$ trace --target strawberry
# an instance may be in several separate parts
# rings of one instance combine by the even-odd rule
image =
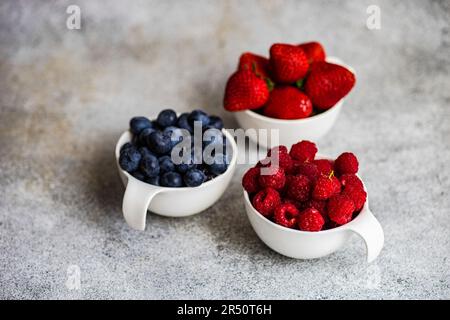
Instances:
[[[238,70],[229,78],[225,89],[224,108],[229,111],[239,111],[249,109],[256,109],[264,105],[267,101],[269,97],[269,90],[265,81],[257,76],[250,70]]]
[[[274,44],[270,49],[270,65],[273,76],[276,82],[289,84],[301,79],[306,75],[309,66],[307,57],[304,52],[300,47],[286,44]]]
[[[279,87],[272,90],[268,101],[263,111],[266,116],[281,119],[299,119],[308,117],[312,112],[313,108],[310,99],[303,93],[295,87],[287,86]]]
[[[267,58],[248,52],[241,54],[238,67],[239,70],[251,70],[258,76],[264,79],[269,78],[268,72],[269,66],[269,61]]]
[[[311,64],[311,63],[319,61],[324,61],[326,56],[323,46],[320,43],[316,42],[307,42],[309,43],[304,43],[297,46],[301,48],[304,50],[304,51],[309,63]]]
[[[305,93],[309,96],[314,106],[321,110],[327,110],[333,106],[346,95],[348,94],[355,84],[355,78],[354,74],[344,67],[335,64],[324,62],[314,62],[311,66],[309,75],[304,86]]]

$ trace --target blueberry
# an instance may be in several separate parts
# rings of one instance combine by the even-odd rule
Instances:
[[[156,131],[151,133],[147,140],[147,144],[150,150],[155,153],[159,155],[161,155],[166,154],[170,152],[172,148],[172,142],[170,137],[171,136],[160,131]]]
[[[192,126],[194,126],[194,122],[198,122],[197,121],[201,122],[202,126],[202,127],[206,127],[208,125],[210,120],[208,116],[204,111],[198,110],[193,110],[188,117],[189,124]]]
[[[223,145],[223,142],[224,138],[222,132],[218,129],[214,128],[210,128],[203,133],[203,145],[204,147],[211,144],[211,143]]]
[[[180,174],[175,172],[167,172],[162,175],[160,179],[160,183],[162,186],[169,187],[181,187],[183,184],[182,178]]]
[[[217,116],[210,116],[209,119],[209,126],[213,127],[217,129],[222,130],[224,126],[223,122],[221,118]]]
[[[145,174],[143,174],[143,173],[139,171],[136,171],[132,173],[132,176],[139,180],[144,181],[145,181]]]
[[[179,128],[173,126],[169,126],[164,129],[163,133],[168,135],[171,137],[172,147],[174,146],[183,140],[183,131]]]
[[[126,171],[131,173],[137,169],[142,156],[141,155],[137,149],[133,146],[125,150],[120,154],[119,163],[121,168]]]
[[[183,178],[183,179],[185,183],[188,187],[195,187],[200,185],[204,182],[206,178],[205,174],[201,171],[197,169],[191,169],[186,172]]]
[[[228,164],[228,158],[226,155],[222,154],[217,154],[215,157],[215,161],[211,164],[209,166],[209,171],[214,174],[217,175],[219,175],[223,173],[227,170]]]
[[[178,164],[175,165],[176,171],[183,174],[187,172],[188,170],[197,168],[196,167],[196,164],[194,160],[194,156],[192,153],[191,155],[187,161],[183,161],[182,163]]]
[[[138,138],[139,144],[143,146],[147,145],[147,140],[151,133],[156,131],[156,129],[152,128],[144,128],[140,133]]]
[[[177,124],[177,126],[180,128],[188,130],[191,133],[193,133],[193,128],[190,124],[188,120],[189,114],[190,113],[182,113],[178,119]]]
[[[151,156],[155,156],[156,155],[152,152],[146,147],[139,147],[138,149],[142,156],[143,157]]]
[[[129,142],[128,142],[123,145],[122,146],[120,149],[120,154],[131,147],[133,147],[133,145]]]
[[[148,118],[144,117],[133,117],[130,121],[130,131],[135,135],[139,135],[140,132],[144,129],[153,127],[151,122]]]
[[[148,177],[154,177],[159,175],[160,171],[159,161],[158,160],[155,156],[151,155],[146,155],[148,156],[143,157],[140,162],[140,170]]]
[[[169,172],[175,171],[175,166],[172,161],[170,157],[171,156],[163,156],[159,158],[160,172],[162,174]]]
[[[160,112],[157,118],[157,122],[160,126],[165,128],[166,127],[175,125],[177,121],[177,117],[176,112],[170,109],[167,109]]]
[[[154,176],[156,177],[146,177],[144,181],[150,184],[158,186],[161,184],[159,183],[160,179],[159,176]]]

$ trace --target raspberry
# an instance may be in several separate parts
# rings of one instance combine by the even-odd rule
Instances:
[[[319,174],[328,176],[331,172],[333,169],[333,165],[334,165],[333,161],[325,159],[317,159],[319,160],[315,160],[312,162],[316,165],[319,172]]]
[[[289,203],[285,203],[280,205],[275,209],[274,215],[274,219],[276,223],[285,227],[291,228],[295,226],[297,218],[300,212],[299,211],[293,204]]]
[[[312,181],[316,181],[319,175],[319,172],[317,166],[313,163],[308,162],[304,162],[302,163],[298,163],[295,165],[295,173],[297,174],[301,174],[307,177]]]
[[[329,218],[333,221],[340,225],[346,224],[351,221],[353,212],[355,211],[355,207],[353,202],[347,195],[343,194],[338,194],[340,195],[336,195],[329,199],[327,207]]]
[[[279,193],[275,190],[271,188],[266,188],[256,194],[253,198],[252,203],[255,209],[259,212],[264,216],[267,217],[271,216],[275,208],[281,203],[281,199]]]
[[[303,208],[307,209],[308,208],[312,208],[318,210],[321,214],[325,221],[326,222],[329,220],[326,207],[327,206],[327,202],[323,200],[320,200],[310,199],[303,204]]]
[[[258,181],[260,174],[260,168],[258,167],[253,167],[248,170],[244,175],[242,181],[242,185],[244,188],[248,193],[252,193],[257,192],[260,188]]]
[[[316,145],[312,142],[305,140],[304,140],[292,146],[289,154],[293,159],[298,160],[304,162],[309,161],[313,161],[316,153],[317,153],[317,149]]]
[[[345,152],[340,155],[335,161],[335,166],[336,170],[339,175],[347,174],[354,174],[358,172],[358,161],[356,157],[353,153]]]
[[[272,155],[274,157],[278,156],[278,166],[284,169],[286,173],[291,173],[294,165],[293,161],[290,156],[286,147],[284,146],[278,146],[269,150],[267,154],[268,159],[265,161],[270,161],[271,164]]]
[[[315,185],[312,193],[312,197],[317,200],[325,200],[336,194],[340,193],[341,186],[339,180],[332,174],[329,175],[331,176],[322,176],[318,178]]]
[[[311,190],[311,183],[308,177],[301,175],[297,175],[295,176],[290,176],[287,181],[287,185],[286,194],[288,197],[297,201],[305,201],[309,199]]]
[[[367,193],[363,190],[365,189],[353,186],[349,186],[345,187],[343,192],[342,194],[346,195],[352,200],[355,207],[355,211],[358,211],[362,209],[367,198]]]
[[[266,174],[262,171],[261,170],[261,174],[258,179],[260,186],[263,187],[267,188],[268,187],[273,188],[278,190],[283,188],[284,184],[285,186],[286,178],[285,173],[283,168],[273,166],[271,167],[267,167],[263,169],[270,171]]]
[[[325,223],[324,219],[319,211],[313,208],[309,208],[304,211],[301,214],[298,219],[298,221],[299,229],[303,231],[320,231]]]
[[[352,174],[345,174],[340,177],[340,181],[343,187],[354,187],[362,189],[364,189],[362,181],[356,175]]]

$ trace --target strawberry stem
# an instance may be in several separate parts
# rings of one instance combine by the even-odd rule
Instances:
[[[304,83],[304,78],[302,78],[298,80],[295,82],[297,88],[300,89],[301,89]]]

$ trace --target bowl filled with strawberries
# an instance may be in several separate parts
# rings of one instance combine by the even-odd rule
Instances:
[[[332,253],[341,248],[354,232],[364,240],[367,251],[367,261],[371,263],[379,254],[384,244],[384,234],[381,226],[370,210],[367,195],[367,189],[357,173],[359,165],[355,155],[348,152],[343,153],[333,161],[332,157],[316,155],[317,149],[314,143],[307,141],[300,141],[292,146],[290,150],[284,146],[274,147],[268,151],[267,157],[245,173],[242,180],[246,212],[252,226],[259,238],[269,247],[279,253],[292,258],[305,259],[319,258]]]
[[[298,45],[282,44],[273,44],[270,49],[270,57],[268,58],[247,52],[241,55],[237,71],[231,75],[226,84],[224,99],[224,108],[228,111],[233,112],[240,126],[245,130],[268,130],[266,135],[249,134],[250,139],[262,146],[269,148],[279,144],[290,146],[296,142],[299,138],[316,141],[322,137],[331,129],[337,118],[344,103],[344,98],[355,85],[355,76],[353,70],[338,59],[326,56],[323,46],[317,42],[311,42]]]

